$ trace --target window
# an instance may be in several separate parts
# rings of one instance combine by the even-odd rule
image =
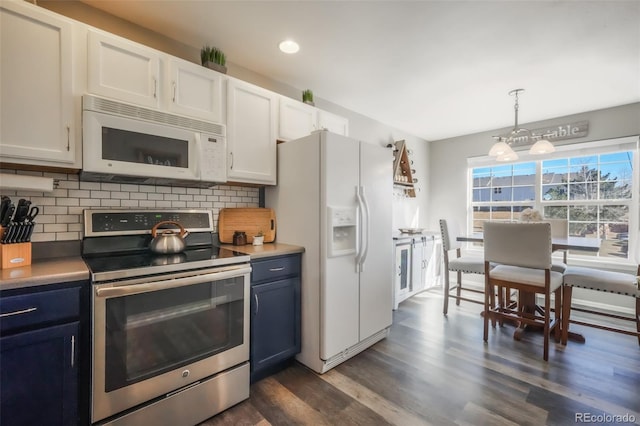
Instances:
[[[601,250],[592,256],[628,259],[632,206],[639,204],[636,198],[638,191],[633,189],[634,150],[571,156],[519,163],[471,168],[471,200],[473,231],[479,233],[485,220],[519,220],[521,211],[527,208],[535,208],[542,212],[545,218],[568,219],[569,235],[601,239]]]

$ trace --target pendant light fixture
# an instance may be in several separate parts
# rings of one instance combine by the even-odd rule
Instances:
[[[537,140],[528,152],[531,154],[543,154],[555,151],[554,147],[545,137],[545,135],[536,135],[529,129],[518,127],[519,93],[525,90],[520,88],[509,91],[509,95],[514,96],[515,100],[514,106],[515,122],[513,129],[505,136],[494,136],[496,142],[491,148],[488,155],[495,156],[497,161],[513,161],[518,159],[518,154],[513,150],[512,146],[516,141],[525,140]]]

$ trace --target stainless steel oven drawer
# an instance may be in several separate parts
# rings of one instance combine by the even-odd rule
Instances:
[[[263,281],[272,281],[281,278],[298,275],[300,274],[300,257],[297,255],[290,255],[280,256],[263,260],[252,261],[252,271],[251,282],[255,283]]]
[[[79,307],[80,287],[43,291],[26,294],[0,298],[0,332],[4,334],[30,327],[59,322],[70,319],[76,319],[79,315]]]
[[[161,399],[151,403],[137,410],[116,419],[102,423],[99,425],[122,426],[157,425],[188,425],[197,424],[246,399],[249,398],[249,363],[244,363],[184,389],[175,392]]]

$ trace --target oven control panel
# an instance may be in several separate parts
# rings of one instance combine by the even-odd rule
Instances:
[[[149,234],[153,226],[162,221],[171,221],[180,223],[184,228],[191,232],[213,232],[213,220],[211,211],[205,210],[153,210],[145,211],[123,210],[84,210],[84,226],[85,236],[94,236],[144,234]]]

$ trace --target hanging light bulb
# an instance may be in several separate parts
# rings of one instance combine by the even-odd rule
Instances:
[[[543,138],[539,140],[530,148],[529,153],[537,155],[542,154],[550,153],[555,151],[555,147],[553,145],[550,141],[543,137]]]
[[[510,151],[513,151],[511,147],[506,143],[502,137],[497,137],[497,141],[496,142],[491,148],[488,154],[490,156],[498,156],[506,153]]]
[[[517,153],[512,149],[509,146],[509,151],[499,155],[496,157],[496,161],[503,162],[510,161],[514,161],[518,159],[519,157]]]

